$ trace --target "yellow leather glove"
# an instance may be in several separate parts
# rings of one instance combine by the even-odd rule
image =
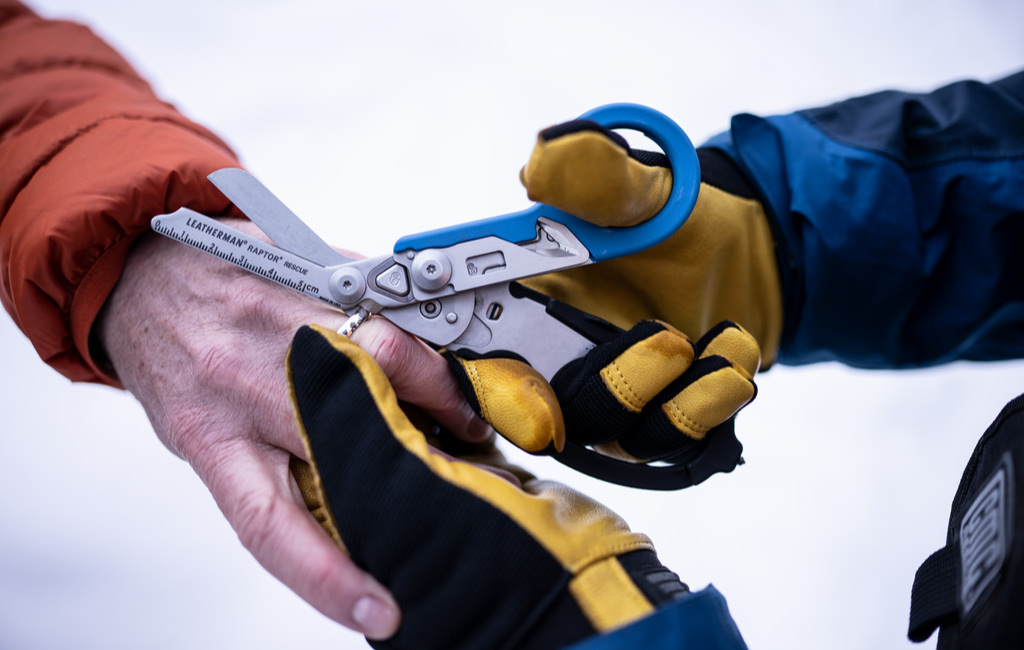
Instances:
[[[753,379],[763,359],[766,365],[774,360],[782,327],[781,294],[771,235],[763,209],[738,182],[728,183],[738,194],[702,182],[695,209],[678,232],[660,245],[637,254],[525,281],[530,288],[630,331],[611,335],[587,356],[559,370],[550,385],[520,361],[499,353],[480,359],[447,358],[476,412],[516,445],[533,453],[549,453],[580,469],[588,468],[566,460],[565,439],[629,462],[665,461],[679,466],[664,484],[651,483],[651,474],[611,466],[611,471],[629,473],[610,480],[638,486],[673,489],[702,481],[714,472],[729,471],[739,462],[741,449],[732,431],[735,414],[757,394]],[[619,134],[588,120],[577,120],[543,130],[521,177],[531,199],[552,205],[602,226],[630,226],[650,218],[665,204],[673,183],[668,160],[663,154],[633,150]],[[709,158],[707,167],[729,163]],[[529,401],[533,409],[516,408]],[[701,338],[692,344],[686,334]]]
[[[402,409],[388,380],[374,360],[350,340],[326,328],[302,327],[293,340],[287,363],[292,400],[309,462],[293,459],[292,470],[308,507],[334,541],[392,592],[402,611],[402,623],[394,638],[370,644],[378,648],[445,649],[494,648],[544,650],[563,647],[589,636],[625,625],[688,593],[686,586],[658,562],[648,537],[631,531],[620,517],[598,503],[562,485],[540,480],[507,464],[491,445],[472,446],[440,431],[429,437],[416,427]]]
[[[479,415],[512,443],[531,453],[562,453],[566,439],[629,462],[672,461],[697,454],[706,438],[726,427],[731,431],[734,415],[757,395],[753,377],[760,363],[757,342],[746,332],[731,322],[722,322],[695,343],[672,326],[658,321],[644,321],[591,350],[587,355],[564,366],[549,383],[523,361],[499,354],[469,359],[446,353],[450,366],[468,400]],[[723,459],[722,466],[700,471],[691,477],[696,484],[708,476],[707,472],[732,470],[739,458],[738,447],[732,458]]]
[[[644,319],[659,319],[697,339],[725,319],[737,323],[760,343],[762,367],[768,368],[776,358],[782,327],[782,298],[773,240],[765,211],[728,160],[712,151],[699,151],[703,177],[696,205],[686,223],[665,242],[640,253],[525,281],[529,287],[627,329]],[[629,226],[651,217],[664,205],[672,176],[662,155],[632,150],[621,136],[591,122],[578,120],[542,130],[529,160],[520,175],[529,197],[604,226]],[[718,179],[728,182],[715,186]]]

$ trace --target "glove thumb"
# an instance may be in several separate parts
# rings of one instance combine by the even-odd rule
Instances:
[[[465,397],[476,413],[504,437],[521,449],[533,454],[548,454],[563,450],[565,439],[565,427],[559,402],[552,387],[542,375],[524,361],[508,356],[497,355],[467,358],[446,351],[444,355]]]
[[[550,205],[601,226],[625,227],[638,224],[654,216],[665,204],[672,188],[672,177],[668,158],[660,153],[632,149],[621,135],[590,120],[581,119],[568,122],[541,131],[529,161],[519,175],[530,199]]]

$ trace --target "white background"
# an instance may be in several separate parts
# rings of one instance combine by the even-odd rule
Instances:
[[[368,254],[387,252],[397,235],[526,207],[517,176],[539,129],[610,101],[644,102],[669,114],[698,142],[725,128],[734,112],[779,113],[892,86],[920,91],[964,76],[992,80],[1024,65],[1024,5],[1015,0],[682,2],[375,2],[178,0],[174,2],[41,0],[38,11],[85,20],[126,54],[168,99],[227,138],[257,175],[328,240]],[[655,539],[663,560],[696,589],[712,582],[724,593],[751,648],[903,648],[913,571],[943,541],[949,505],[974,442],[1005,402],[1024,389],[1024,362],[957,365],[931,371],[866,374],[831,365],[775,369],[760,378],[760,398],[739,418],[747,465],[683,493],[655,494],[605,486],[571,475],[550,461],[525,459],[538,473],[569,480],[602,499]],[[4,370],[0,386],[0,650],[79,648],[116,649],[361,648],[364,640],[323,618],[268,575],[248,556],[189,467],[163,450],[132,398],[101,386],[72,385],[42,364],[11,322],[0,318]]]

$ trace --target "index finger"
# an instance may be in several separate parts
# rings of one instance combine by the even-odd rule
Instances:
[[[474,442],[486,439],[494,433],[491,427],[477,416],[463,394],[443,357],[422,341],[380,316],[368,320],[352,334],[351,339],[372,356],[385,372],[399,399],[419,407],[444,427],[463,440]]]

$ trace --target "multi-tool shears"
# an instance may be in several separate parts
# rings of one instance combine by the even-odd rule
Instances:
[[[511,351],[528,362],[549,380],[560,368],[618,332],[612,325],[524,288],[515,281],[640,252],[662,241],[678,230],[695,206],[701,176],[695,150],[685,133],[671,119],[652,109],[634,104],[612,104],[595,109],[580,116],[612,129],[628,129],[641,132],[662,148],[671,166],[674,184],[665,207],[649,220],[628,228],[600,227],[540,202],[522,211],[399,238],[391,254],[365,259],[350,259],[327,244],[254,177],[241,169],[222,169],[210,175],[210,181],[274,242],[273,246],[186,208],[154,218],[151,226],[157,232],[343,310],[356,321],[376,313],[437,347],[445,347],[457,354]],[[569,441],[554,458],[589,475],[620,484],[656,489],[677,489],[701,482],[710,474],[735,468],[742,448],[732,435],[711,436],[702,450],[684,463],[660,466],[626,463]]]

